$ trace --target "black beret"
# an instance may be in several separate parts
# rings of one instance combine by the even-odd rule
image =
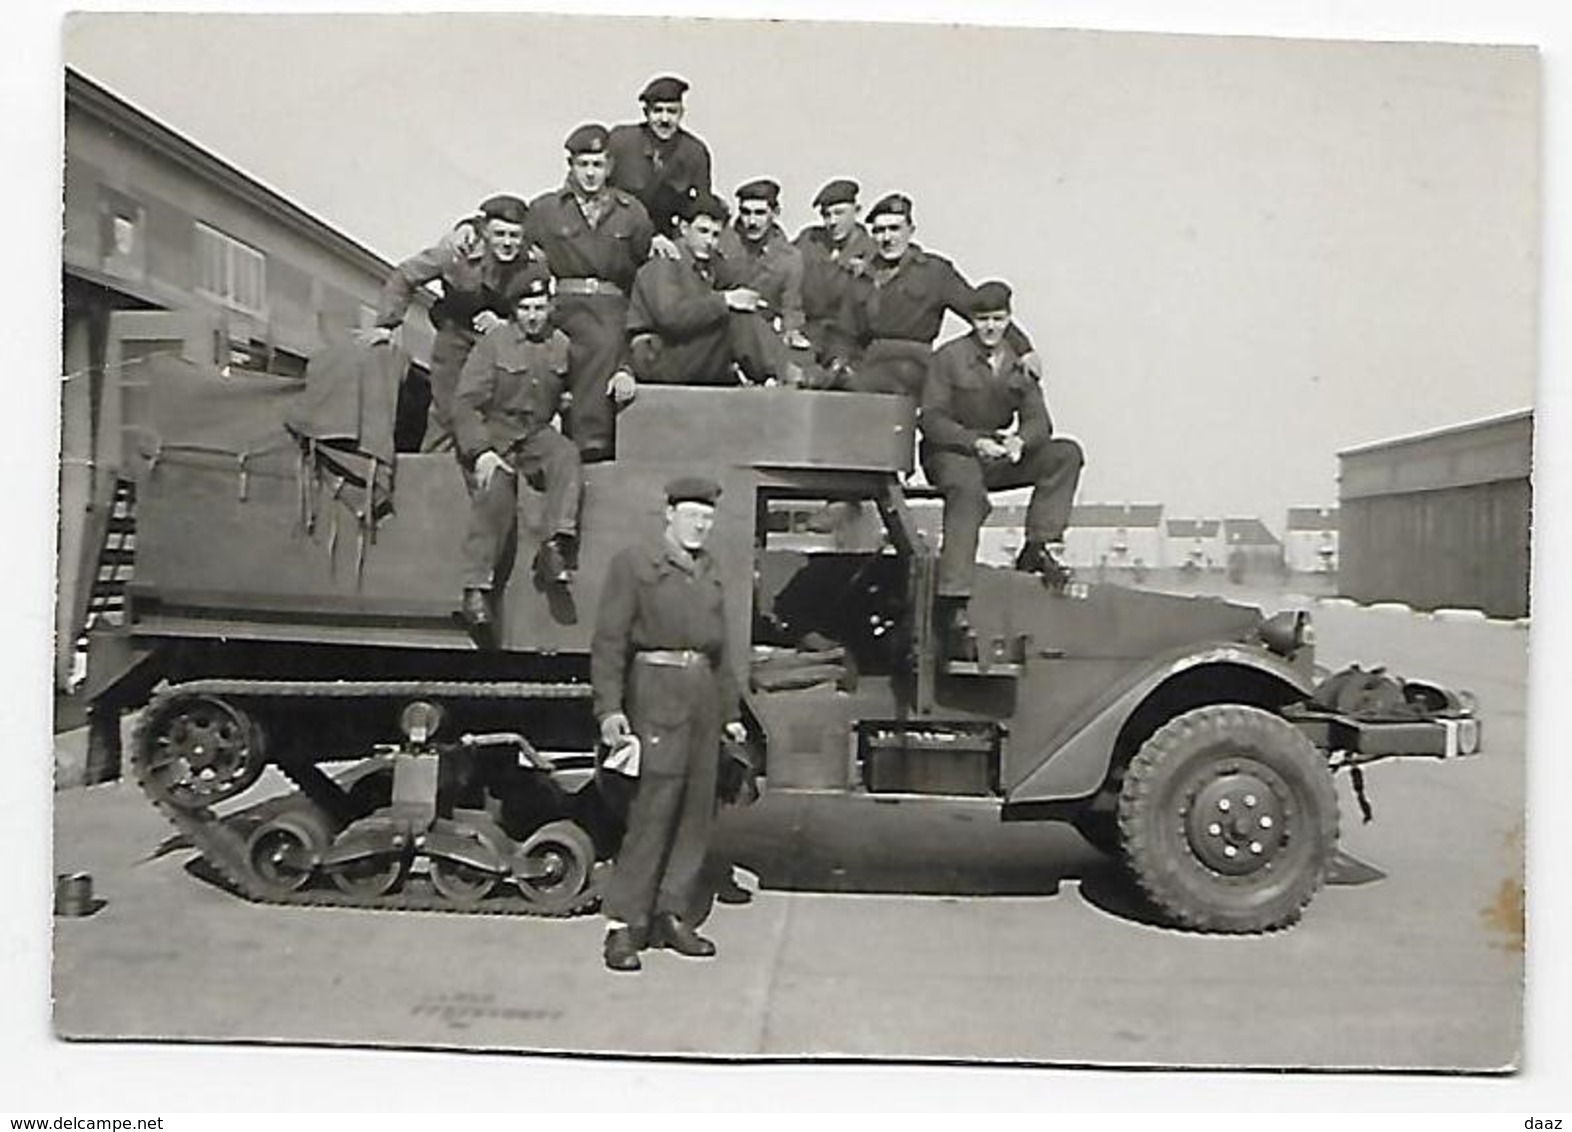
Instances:
[[[643,103],[680,101],[689,88],[689,84],[681,78],[669,75],[655,78],[648,83],[639,96]]]
[[[860,193],[860,186],[855,180],[841,178],[830,181],[822,187],[812,201],[813,208],[823,208],[834,204],[855,203]]]
[[[730,218],[730,209],[724,201],[712,193],[701,191],[689,196],[682,200],[675,210],[675,216],[684,221],[690,221],[699,216],[709,216],[724,224]]]
[[[526,223],[527,206],[523,200],[515,196],[500,193],[487,199],[479,207],[480,216],[486,220],[497,219],[516,224]]]
[[[879,200],[867,214],[869,222],[883,214],[889,214],[902,216],[910,220],[913,214],[913,204],[910,198],[901,193],[892,193]]]
[[[978,285],[975,289],[971,306],[972,313],[977,314],[1011,310],[1012,290],[1004,281],[991,280]]]
[[[776,181],[766,178],[759,178],[745,183],[738,187],[735,194],[738,200],[765,200],[773,206],[778,205],[781,187]]]
[[[550,296],[550,274],[544,266],[534,263],[528,263],[520,270],[510,277],[503,289],[504,299],[509,306],[516,306],[524,297]]]
[[[610,134],[604,126],[594,123],[586,123],[578,127],[569,134],[565,142],[565,146],[569,154],[601,153],[606,151]]]
[[[673,505],[683,502],[697,502],[714,506],[722,492],[720,485],[713,480],[702,476],[687,475],[674,478],[665,485],[665,492],[668,505]]]

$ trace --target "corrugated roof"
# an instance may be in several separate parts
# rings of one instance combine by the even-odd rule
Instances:
[[[1174,538],[1214,538],[1219,534],[1221,527],[1221,519],[1169,519],[1166,524],[1167,535]]]
[[[1223,519],[1225,543],[1230,547],[1265,546],[1280,546],[1280,542],[1270,531],[1260,519],[1255,517],[1242,517]]]
[[[1157,528],[1161,524],[1163,504],[1111,504],[1089,503],[1074,505],[1069,526],[1085,528]]]

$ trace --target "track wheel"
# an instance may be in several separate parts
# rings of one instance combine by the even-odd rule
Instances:
[[[432,857],[430,863],[430,878],[433,888],[453,905],[470,908],[483,900],[495,890],[503,878],[495,870],[451,857]],[[485,856],[494,857],[499,862],[504,860],[491,837],[481,831],[469,829],[466,834],[477,842]]]
[[[311,879],[333,837],[333,829],[328,819],[315,809],[300,807],[277,815],[256,829],[249,839],[246,854],[253,876],[261,886],[273,895],[282,895],[302,889]]]
[[[367,856],[343,863],[329,873],[335,885],[345,894],[359,898],[381,897],[395,891],[407,876],[410,866],[409,853],[400,852]]]
[[[185,810],[209,806],[242,792],[254,783],[266,765],[260,725],[239,707],[215,695],[177,695],[155,709],[141,729],[136,752],[145,786],[153,796]]]
[[[1338,805],[1332,777],[1324,759],[1297,728],[1269,712],[1242,705],[1215,705],[1192,710],[1170,721],[1142,746],[1128,767],[1119,801],[1118,821],[1131,871],[1147,897],[1179,926],[1219,933],[1263,932],[1293,924],[1323,882],[1338,836]]]
[[[515,879],[525,898],[543,912],[566,912],[573,908],[590,877],[595,858],[593,841],[580,826],[568,819],[545,824],[527,839],[519,853]]]

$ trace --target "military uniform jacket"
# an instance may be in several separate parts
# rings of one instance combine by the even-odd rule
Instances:
[[[842,323],[859,347],[878,339],[894,339],[931,345],[939,334],[946,310],[968,319],[975,296],[974,289],[947,258],[924,250],[913,242],[892,269],[884,268],[876,257],[869,260],[854,277],[843,303]],[[1029,339],[1012,323],[1009,341],[1014,349],[1023,354],[1033,349]]]
[[[457,447],[466,460],[472,461],[487,449],[502,454],[537,431],[550,426],[557,412],[568,375],[569,339],[561,330],[549,329],[545,339],[533,340],[512,320],[489,331],[471,351],[460,374],[452,415]]]
[[[1019,413],[1019,437],[1028,449],[1047,440],[1052,434],[1052,422],[1040,387],[1007,342],[1000,345],[1001,359],[997,373],[990,362],[988,352],[974,333],[950,341],[936,351],[930,363],[921,398],[920,423],[925,444],[938,449],[975,454],[974,440],[1008,427]]]
[[[624,711],[628,672],[636,653],[645,650],[697,650],[708,655],[714,674],[721,721],[731,721],[740,718],[739,691],[726,646],[726,620],[720,574],[712,557],[703,551],[689,555],[660,537],[653,545],[625,548],[611,560],[600,599],[596,628],[591,645],[591,673],[595,719]]]
[[[810,226],[801,231],[794,242],[803,259],[802,302],[805,318],[814,320],[835,319],[840,316],[842,305],[856,270],[877,256],[877,247],[864,226],[858,224],[842,244],[836,245],[823,225]]]
[[[630,336],[642,333],[655,333],[668,342],[683,342],[723,327],[730,314],[723,295],[715,289],[714,277],[683,248],[679,259],[654,257],[641,267],[636,278],[628,311],[627,325]]]
[[[531,201],[525,227],[525,239],[543,250],[551,274],[557,278],[594,278],[613,283],[627,293],[639,265],[647,260],[654,231],[645,208],[634,196],[616,188],[608,188],[601,213],[593,229],[588,223],[572,188],[566,184]]]
[[[771,225],[762,242],[755,244],[746,240],[734,225],[721,233],[718,249],[722,261],[717,274],[723,288],[742,286],[756,289],[782,321],[780,329],[785,333],[801,330],[804,323],[803,296],[804,265],[802,255],[777,225]]]
[[[644,123],[617,125],[610,130],[607,149],[613,160],[611,184],[637,197],[646,208],[658,232],[669,234],[678,205],[697,194],[711,190],[711,156],[706,144],[681,127],[670,142],[660,142]]]
[[[524,256],[505,264],[495,260],[488,252],[477,259],[468,258],[455,247],[437,244],[401,262],[386,280],[380,294],[375,322],[378,327],[395,328],[402,324],[416,290],[433,282],[441,281],[444,293],[431,310],[432,323],[439,327],[451,325],[471,330],[474,316],[486,309],[506,318],[509,313],[503,294],[510,279],[528,263]]]

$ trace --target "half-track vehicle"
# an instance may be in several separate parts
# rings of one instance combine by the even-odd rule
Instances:
[[[137,713],[126,765],[148,797],[238,894],[262,902],[565,915],[593,906],[618,838],[617,817],[598,781],[587,661],[598,596],[612,554],[661,530],[665,479],[699,471],[723,485],[711,548],[723,574],[752,763],[765,790],[990,798],[1003,821],[1068,821],[1096,846],[1121,855],[1145,899],[1173,925],[1210,932],[1259,932],[1293,923],[1323,883],[1339,837],[1334,771],[1401,754],[1444,757],[1478,750],[1480,732],[1467,697],[1434,685],[1347,673],[1317,686],[1310,619],[1302,610],[1273,616],[1222,600],[1081,583],[1050,591],[1033,575],[980,565],[970,613],[976,645],[956,653],[936,640],[934,551],[912,518],[915,409],[905,398],[782,389],[645,388],[620,417],[616,459],[587,466],[578,575],[569,589],[536,583],[527,565],[540,540],[537,500],[524,491],[514,568],[498,601],[495,648],[480,648],[456,617],[467,495],[452,455],[392,453],[389,404],[402,374],[364,358],[363,385],[341,397],[342,428],[300,427],[301,408],[325,395],[301,380],[217,369],[180,348],[138,351],[122,340],[114,353],[122,436],[118,496],[135,517],[134,566],[121,621],[91,633],[86,686],[95,761],[118,763],[121,716]]]

